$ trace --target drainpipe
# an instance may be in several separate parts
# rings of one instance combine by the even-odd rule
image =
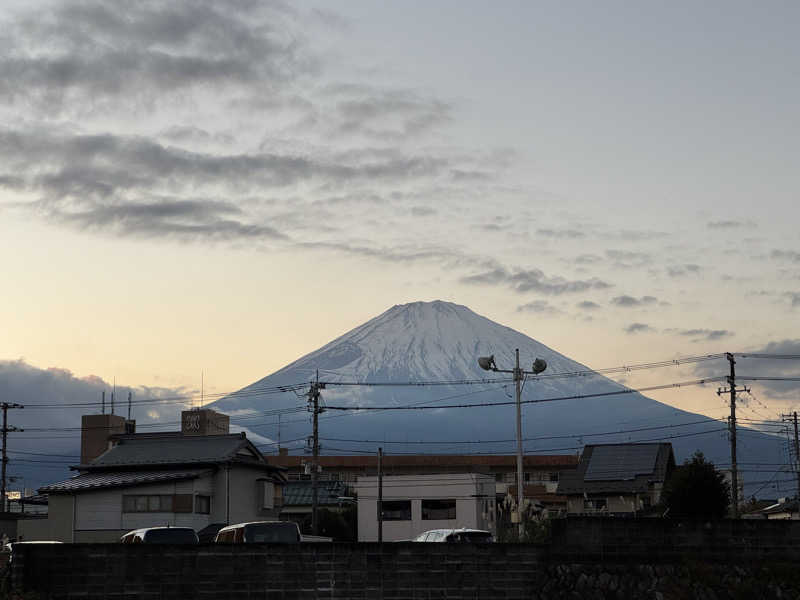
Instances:
[[[226,525],[230,525],[230,462],[226,466]]]

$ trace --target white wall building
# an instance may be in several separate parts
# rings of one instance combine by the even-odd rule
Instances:
[[[495,534],[495,478],[489,475],[472,473],[456,473],[452,474],[383,476],[383,541],[410,540],[422,532],[433,529],[454,528],[467,528],[487,530]],[[378,541],[378,476],[358,477],[355,488],[358,501],[358,541]]]
[[[285,477],[281,468],[269,465],[259,450],[243,434],[209,433],[205,429],[187,431],[185,425],[182,432],[111,435],[106,451],[78,467],[80,473],[73,478],[39,489],[50,497],[47,524],[38,523],[35,532],[29,531],[25,539],[51,539],[66,542],[116,542],[122,534],[133,529],[165,525],[191,527],[197,531],[209,527],[248,521],[275,519],[279,514]],[[214,412],[213,411],[184,411],[191,416]],[[95,436],[97,430],[84,427],[85,431]]]

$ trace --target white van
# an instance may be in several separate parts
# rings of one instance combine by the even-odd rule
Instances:
[[[300,529],[296,523],[289,521],[258,521],[256,522],[241,523],[227,526],[219,530],[214,539],[218,543],[299,543],[301,539]]]
[[[194,529],[183,527],[152,527],[130,531],[121,537],[120,542],[126,544],[144,543],[153,544],[199,544],[199,539]]]

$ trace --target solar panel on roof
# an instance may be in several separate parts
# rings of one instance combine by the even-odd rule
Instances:
[[[593,448],[589,463],[584,476],[584,481],[608,481],[633,480],[637,475],[650,474],[655,471],[659,445],[655,444],[641,445],[598,446]]]

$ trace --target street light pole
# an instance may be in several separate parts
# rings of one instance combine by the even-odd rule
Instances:
[[[485,370],[490,370],[495,372],[512,373],[515,385],[516,407],[517,460],[517,511],[519,540],[523,539],[524,525],[522,518],[522,507],[524,499],[523,451],[521,405],[521,385],[525,374],[538,375],[546,369],[547,365],[545,360],[538,358],[533,362],[531,371],[526,371],[520,368],[519,355],[519,349],[515,349],[515,369],[507,370],[497,368],[493,355],[488,357],[479,357],[478,362],[480,367]]]

